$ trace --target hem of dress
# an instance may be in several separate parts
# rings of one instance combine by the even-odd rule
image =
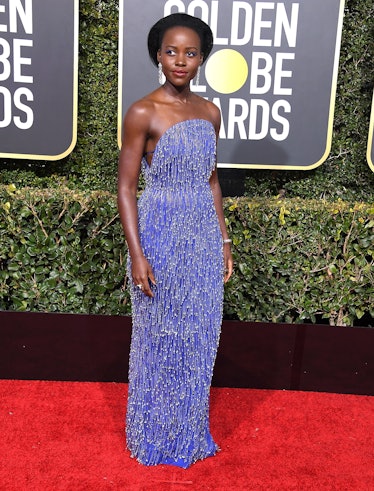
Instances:
[[[197,462],[204,460],[207,458],[215,456],[222,449],[217,445],[215,443],[216,447],[212,451],[203,456],[197,458],[190,461],[186,461],[181,458],[177,459],[170,457],[160,457],[157,461],[153,462],[144,461],[139,457],[131,453],[131,458],[136,459],[139,464],[149,467],[152,467],[160,465],[169,465],[180,468],[187,469]]]

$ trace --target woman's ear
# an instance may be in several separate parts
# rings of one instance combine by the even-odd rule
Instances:
[[[157,52],[157,61],[160,62],[161,58],[161,52],[159,49]]]

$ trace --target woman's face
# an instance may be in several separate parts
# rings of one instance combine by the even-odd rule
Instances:
[[[203,56],[201,52],[201,44],[199,35],[192,29],[185,27],[178,26],[169,29],[165,32],[160,49],[158,52],[158,61],[161,62],[166,79],[176,86],[183,86],[188,84],[195,76],[198,68],[203,60]]]

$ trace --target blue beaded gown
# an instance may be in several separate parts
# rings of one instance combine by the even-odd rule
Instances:
[[[154,298],[149,298],[131,284],[132,316],[133,321],[129,368],[129,390],[126,423],[127,445],[132,455],[145,465],[170,464],[186,468],[196,461],[215,454],[218,448],[209,431],[209,393],[221,328],[223,296],[223,256],[222,237],[209,183],[209,179],[215,166],[216,142],[214,127],[210,122],[202,119],[181,121],[166,130],[156,145],[151,165],[143,157],[142,168],[146,186],[138,201],[139,231],[143,251],[153,269],[157,284],[153,288]],[[128,263],[128,275],[131,270],[130,257]]]

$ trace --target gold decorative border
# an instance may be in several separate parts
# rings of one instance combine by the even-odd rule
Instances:
[[[123,45],[124,37],[123,39],[124,23],[124,0],[119,0],[119,30],[118,53],[118,98],[117,121],[117,137],[118,147],[120,150],[122,143],[122,102],[123,80]]]
[[[374,138],[374,91],[373,93],[372,106],[370,122],[368,139],[367,152],[367,161],[369,166],[374,173],[374,163],[372,159],[373,142]]]

